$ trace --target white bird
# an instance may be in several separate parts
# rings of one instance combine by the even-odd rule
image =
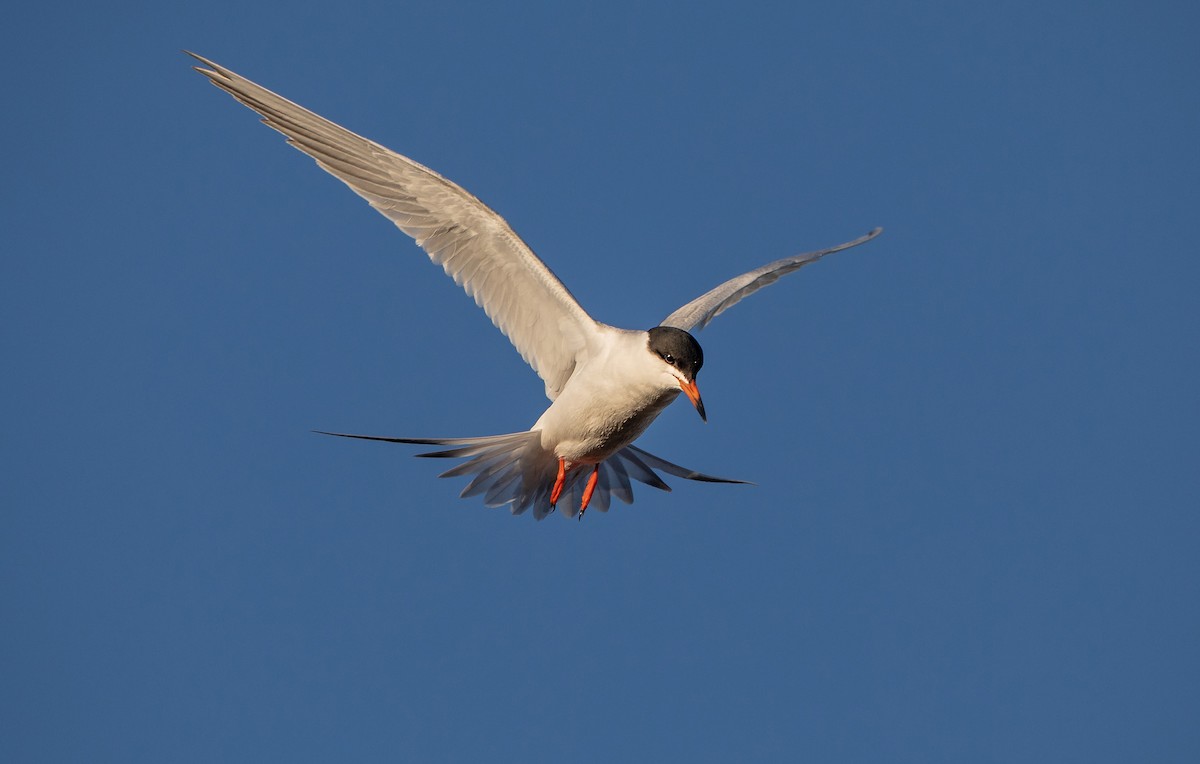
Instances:
[[[607,511],[610,496],[632,503],[631,478],[669,492],[655,470],[691,480],[727,483],[747,482],[709,476],[668,462],[631,445],[682,391],[707,421],[695,378],[703,363],[703,352],[691,333],[751,293],[826,255],[860,245],[881,233],[879,227],[852,242],[775,261],[729,280],[671,313],[659,325],[647,331],[619,329],[593,320],[560,281],[498,214],[458,185],[414,161],[343,128],[202,57],[188,53],[206,65],[195,69],[262,117],[265,124],[286,136],[288,143],[313,158],[320,167],[342,181],[409,236],[475,300],[543,380],[551,404],[528,431],[473,438],[399,438],[330,433],[342,437],[450,447],[420,456],[467,459],[440,477],[473,475],[461,496],[483,495],[486,506],[509,506],[514,515],[531,508],[539,521],[564,502],[566,515],[581,517],[590,504]]]

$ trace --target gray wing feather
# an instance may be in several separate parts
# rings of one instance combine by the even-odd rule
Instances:
[[[202,57],[188,53],[206,65],[195,69],[263,118],[264,123],[286,136],[289,144],[313,158],[320,167],[339,179],[412,238],[475,300],[545,382],[547,397],[554,399],[570,377],[579,356],[597,330],[597,325],[548,267],[519,238],[504,219],[463,188],[422,165],[358,135]]]
[[[711,320],[749,295],[773,283],[783,276],[823,257],[865,243],[882,233],[882,228],[876,228],[864,236],[831,248],[814,251],[775,261],[727,281],[678,309],[660,323],[664,326],[669,326],[689,331],[703,329]]]

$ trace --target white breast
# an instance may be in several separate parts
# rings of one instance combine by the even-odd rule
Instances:
[[[639,437],[665,407],[677,397],[680,391],[662,363],[647,348],[648,333],[605,327],[605,342],[578,367],[556,400],[531,428],[541,432],[541,445],[547,451],[577,463],[595,463],[604,460]]]

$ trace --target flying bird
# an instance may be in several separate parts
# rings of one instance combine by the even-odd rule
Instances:
[[[730,279],[678,309],[650,330],[624,330],[595,321],[554,274],[498,214],[460,186],[416,162],[352,132],[190,51],[203,65],[194,69],[261,116],[263,122],[341,181],[413,239],[481,307],[543,381],[551,404],[528,431],[472,438],[401,438],[322,432],[342,437],[442,447],[419,456],[465,459],[440,477],[472,476],[461,496],[483,495],[486,506],[508,506],[514,515],[530,509],[539,521],[562,505],[564,515],[582,517],[589,505],[606,512],[610,495],[632,504],[631,479],[667,491],[671,490],[655,470],[690,480],[721,483],[746,483],[686,469],[632,445],[669,404],[683,392],[705,422],[707,414],[695,379],[704,362],[702,349],[692,334],[745,297],[809,263],[875,238],[881,229],[839,245],[778,260]]]

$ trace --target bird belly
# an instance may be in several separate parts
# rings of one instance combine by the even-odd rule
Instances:
[[[620,396],[601,389],[575,391],[567,388],[531,429],[540,430],[543,449],[576,464],[594,464],[603,461],[641,436],[658,415],[678,396],[679,392],[660,388],[641,390],[622,389]]]

